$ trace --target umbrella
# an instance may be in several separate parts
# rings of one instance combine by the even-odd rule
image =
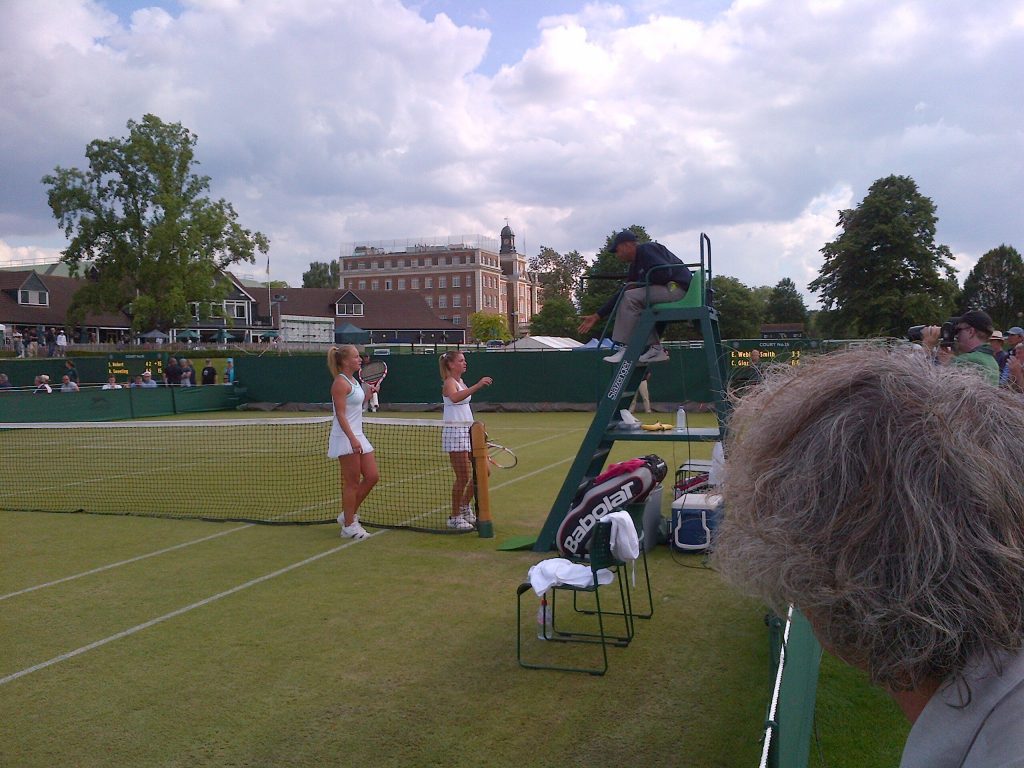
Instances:
[[[156,329],[140,335],[141,338],[149,340],[168,340],[169,336],[161,331]]]
[[[183,339],[198,339],[200,335],[197,330],[189,329],[185,329],[187,330],[180,331],[176,333],[176,338]]]
[[[335,340],[338,343],[355,344],[364,344],[370,342],[370,333],[350,323],[345,323],[344,325],[335,328]]]
[[[275,338],[278,336],[278,332],[274,330],[270,330],[260,334],[260,338]]]

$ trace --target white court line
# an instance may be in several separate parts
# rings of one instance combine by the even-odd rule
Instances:
[[[347,548],[359,541],[350,541],[343,544],[232,588],[107,637],[6,676],[0,679],[0,686],[80,655],[184,614],[194,609],[199,608],[299,568]],[[502,488],[574,460],[574,455],[563,460],[497,485],[493,489]],[[378,537],[389,532],[389,528],[370,534],[370,538]]]
[[[125,565],[180,549],[251,527],[254,524],[247,524],[194,540],[178,544],[170,547],[92,569],[91,570],[68,576],[49,582],[25,588],[8,594],[0,595],[0,601],[48,587],[56,585]]]
[[[343,544],[244,583],[143,623],[81,647],[1,678],[0,686],[25,676],[131,635],[244,590],[311,563],[342,550],[359,542],[350,541]],[[382,535],[386,530],[371,534],[371,538]]]

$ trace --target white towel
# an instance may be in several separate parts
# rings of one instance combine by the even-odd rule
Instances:
[[[612,525],[611,536],[611,550],[614,557],[625,562],[636,560],[639,556],[639,542],[637,532],[631,516],[627,512],[619,510],[608,514],[602,517],[601,522],[610,521]]]
[[[528,574],[528,579],[537,595],[541,598],[552,586],[565,585],[584,587],[592,586],[592,569],[586,565],[574,563],[564,558],[551,558],[540,562],[530,568]],[[607,569],[600,569],[597,574],[599,584],[605,585],[611,583],[614,579],[614,574]]]

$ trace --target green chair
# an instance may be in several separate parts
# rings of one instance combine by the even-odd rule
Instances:
[[[601,663],[593,666],[574,666],[544,663],[523,659],[522,596],[533,588],[529,582],[521,583],[517,589],[517,660],[521,667],[532,669],[548,669],[588,673],[595,676],[604,675],[608,667],[607,646],[626,647],[635,635],[628,578],[624,562],[614,557],[611,551],[611,522],[596,523],[590,542],[590,553],[585,562],[591,569],[591,580],[588,586],[557,585],[551,588],[549,602],[552,620],[550,635],[544,626],[544,640],[554,643],[575,643],[601,645]],[[592,593],[595,607],[593,611],[585,614],[590,619],[596,619],[596,632],[593,627],[576,628],[577,621],[570,629],[564,622],[560,627],[557,595],[563,592],[579,593]],[[602,607],[601,596],[602,586],[610,588],[613,584],[601,585],[598,581],[598,570],[609,569],[616,575],[613,583],[618,582],[620,611],[610,612]],[[611,634],[606,626],[606,616],[622,619],[623,634]],[[581,612],[569,612],[579,617]]]

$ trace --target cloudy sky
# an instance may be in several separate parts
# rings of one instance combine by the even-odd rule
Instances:
[[[684,258],[694,254],[702,230],[713,239],[716,270],[756,287],[790,277],[804,290],[821,265],[820,247],[836,235],[837,210],[857,205],[873,181],[893,173],[910,175],[939,208],[938,241],[952,247],[962,279],[980,255],[1004,242],[1024,251],[1024,99],[1024,0],[630,0],[618,3],[535,0],[0,0],[0,263],[56,254],[66,243],[49,210],[40,178],[58,165],[85,167],[84,148],[91,139],[126,135],[126,121],[151,113],[196,132],[199,171],[212,178],[212,196],[231,200],[243,225],[270,236],[272,277],[298,286],[308,263],[336,258],[342,243],[480,233],[495,238],[508,217],[520,251],[533,256],[541,246],[593,255],[614,229],[637,223]],[[239,269],[263,279],[264,264]]]

